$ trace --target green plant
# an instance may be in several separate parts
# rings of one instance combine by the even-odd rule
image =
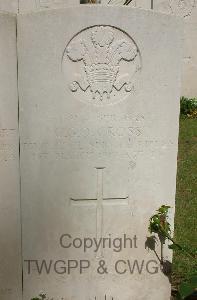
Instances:
[[[194,269],[195,271],[197,267],[196,259],[197,253],[197,249],[193,249],[187,245],[181,245],[179,244],[172,238],[171,233],[171,227],[169,222],[168,221],[168,215],[170,207],[171,206],[162,205],[150,219],[149,226],[149,232],[152,233],[158,234],[159,238],[162,243],[165,243],[166,239],[172,243],[168,246],[169,248],[170,249],[180,251],[186,255],[192,260],[193,260],[194,265]],[[181,300],[185,299],[185,297],[189,296],[196,290],[197,286],[197,275],[196,271],[193,272],[195,273],[190,274],[188,277],[187,281],[182,282],[179,287],[178,294],[178,299],[182,299]],[[163,264],[163,258],[161,258],[161,264]]]
[[[42,300],[46,299],[46,294],[42,293],[40,293],[38,297],[35,297],[30,300]]]
[[[181,97],[180,104],[180,113],[181,117],[197,118],[197,98],[195,98],[189,99],[185,97]]]

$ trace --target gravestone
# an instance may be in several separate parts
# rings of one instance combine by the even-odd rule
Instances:
[[[22,13],[30,11],[37,11],[41,10],[59,8],[69,6],[78,5],[80,4],[80,0],[19,0],[19,9],[21,13]]]
[[[19,8],[20,12],[36,11],[41,10],[47,9],[60,8],[68,6],[78,5],[81,3],[85,3],[85,0],[84,1],[80,0],[19,0]],[[151,0],[132,0],[129,6],[134,7],[146,9],[150,9],[151,7]],[[123,5],[125,1],[123,0],[99,0],[101,1],[96,4],[105,5],[113,5],[117,6]]]
[[[21,294],[22,280],[21,276],[22,272],[21,263],[21,250],[20,209],[19,180],[19,155],[18,151],[19,147],[18,128],[18,105],[17,82],[17,65],[16,42],[16,17],[8,14],[0,13],[0,99],[0,183],[0,300],[12,300],[21,299]]]
[[[197,70],[197,12],[197,4],[196,0],[136,0],[132,0],[129,6],[136,7],[146,9],[152,9],[156,11],[176,16],[182,17],[184,21],[184,45],[183,60],[182,77],[182,81],[181,95],[189,97],[197,97],[197,86],[196,82]],[[102,4],[122,5],[126,1],[122,0],[102,0]]]
[[[197,86],[196,82],[197,72],[197,4],[196,0],[161,0],[159,1],[154,1],[154,10],[157,11],[162,12],[173,15],[182,17],[184,21],[184,49],[183,62],[182,83],[182,95],[189,97],[197,97]]]
[[[24,300],[28,300],[37,295],[42,290],[47,293],[50,299],[133,299],[170,300],[170,284],[168,279],[160,270],[160,265],[155,253],[145,248],[149,217],[163,204],[175,205],[176,166],[178,131],[182,39],[181,34],[181,22],[178,18],[148,11],[122,7],[91,6],[81,5],[80,10],[74,7],[28,14],[18,15],[18,54],[19,76],[21,155],[21,194],[23,245],[23,282]],[[171,261],[171,256],[169,250],[165,249],[163,259]],[[95,242],[103,241],[96,251]],[[138,264],[139,269],[133,268],[133,263]],[[156,250],[160,256],[159,246]]]
[[[151,7],[151,0],[132,0],[128,5],[128,6],[133,7],[146,9],[150,9]],[[125,1],[126,0],[101,0],[101,4],[104,5],[114,5],[118,6],[120,5],[124,5]]]
[[[0,11],[15,13],[19,12],[18,11],[18,0],[0,0]]]

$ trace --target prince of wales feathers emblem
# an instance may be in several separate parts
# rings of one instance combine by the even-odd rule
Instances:
[[[137,56],[139,56],[138,48],[132,40],[128,41],[127,39],[119,39],[115,40],[114,28],[107,26],[96,26],[91,29],[91,33],[88,39],[77,38],[78,35],[70,42],[66,49],[66,53],[70,60],[74,62],[82,62],[85,73],[85,77],[80,74],[75,74],[75,80],[70,85],[71,92],[75,92],[79,89],[85,92],[89,87],[94,100],[98,92],[100,102],[104,99],[104,94],[106,94],[109,100],[113,90],[119,91],[124,88],[125,92],[131,92],[133,88],[133,78],[136,72],[141,68],[137,60]],[[129,74],[127,73],[120,75],[120,61],[132,62]]]

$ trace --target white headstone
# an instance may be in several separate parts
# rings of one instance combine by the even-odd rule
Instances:
[[[197,84],[196,80],[197,76],[197,0],[162,0],[160,1],[154,1],[154,10],[182,17],[184,20],[184,51],[183,60],[184,60],[182,76],[182,95],[189,97],[197,97]]]
[[[159,269],[159,262],[154,253],[145,249],[148,221],[155,210],[163,204],[175,205],[176,167],[179,109],[181,60],[182,51],[181,22],[178,18],[142,10],[122,7],[89,6],[83,5],[80,9],[70,8],[19,16],[18,27],[20,114],[21,144],[21,191],[23,230],[24,286],[24,300],[30,299],[42,290],[55,299],[115,299],[119,300],[136,299],[166,300],[170,298],[170,284],[168,279]],[[110,248],[108,242],[96,252],[94,246],[84,251],[79,239],[74,242],[75,246],[65,247],[76,238],[80,238],[83,242],[85,238],[123,238],[124,234],[133,241],[132,248],[128,239],[124,249],[118,252],[118,239]],[[141,271],[130,274],[128,260],[133,265],[134,259],[138,261]],[[102,274],[102,267],[98,269],[100,260],[105,260],[108,274]],[[37,269],[45,263],[51,267],[46,271]],[[171,259],[170,252],[166,249],[164,259]],[[85,269],[79,270],[80,261]],[[69,271],[68,264],[73,267]]]
[[[69,6],[75,6],[80,4],[80,0],[19,0],[19,8],[20,12],[37,11],[47,9],[59,8]]]
[[[146,9],[150,9],[151,7],[151,0],[132,0],[128,5],[128,6],[133,7],[141,8]],[[125,2],[125,0],[101,0],[101,4],[104,5],[117,5],[115,6],[123,5]]]
[[[17,13],[18,11],[18,0],[0,0],[0,11],[10,12],[13,13]]]
[[[21,257],[21,245],[20,206],[19,183],[19,152],[18,123],[18,105],[17,82],[17,66],[16,43],[16,18],[8,14],[4,14],[0,13],[0,300],[12,300],[21,299],[22,278]]]

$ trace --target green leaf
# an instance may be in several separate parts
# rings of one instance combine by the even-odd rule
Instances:
[[[191,295],[194,291],[194,289],[191,285],[190,283],[185,283],[185,282],[181,284],[179,288],[179,292],[182,300],[183,299],[186,298],[186,297]]]
[[[163,214],[167,214],[169,209],[170,208],[172,208],[170,206],[162,205],[157,211]]]
[[[174,244],[172,244],[167,247],[172,250],[176,250],[180,248],[176,245]]]
[[[197,287],[197,275],[195,275],[191,277],[190,280],[191,286],[194,288],[192,289],[196,289]]]

